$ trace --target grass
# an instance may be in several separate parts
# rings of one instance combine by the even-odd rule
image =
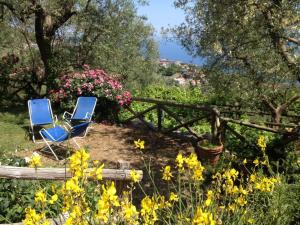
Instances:
[[[26,108],[22,108],[16,107],[5,111],[3,110],[0,111],[0,155],[7,153],[11,153],[17,151],[15,150],[33,149],[35,145],[31,140],[28,132],[28,128],[30,123],[28,113]]]

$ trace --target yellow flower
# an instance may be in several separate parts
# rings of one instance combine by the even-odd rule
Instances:
[[[171,172],[171,167],[169,166],[167,166],[164,168],[163,175],[162,179],[167,181],[171,180],[171,179],[173,176]]]
[[[158,205],[154,200],[149,198],[149,196],[147,196],[143,198],[141,202],[141,215],[144,221],[144,224],[154,224],[158,219],[156,211],[158,209]]]
[[[199,163],[198,158],[197,160],[197,155],[195,153],[191,153],[189,157],[185,159],[185,161],[189,169],[194,169]]]
[[[246,221],[250,224],[253,224],[254,223],[254,219],[252,218],[251,218]]]
[[[237,203],[241,206],[243,206],[247,204],[247,202],[243,196],[239,196],[235,201]]]
[[[204,180],[203,175],[204,168],[201,164],[199,161],[196,167],[194,167],[192,179],[194,179],[196,181],[200,181]]]
[[[38,191],[35,195],[35,202],[37,203],[41,202],[39,203],[44,203],[48,200],[46,200],[46,196],[44,192],[41,190],[42,191]]]
[[[250,176],[250,180],[251,182],[255,182],[257,178],[256,174],[251,174]]]
[[[178,195],[177,195],[173,192],[170,193],[169,201],[174,202],[178,202],[179,200]]]
[[[139,224],[137,220],[138,218],[138,214],[139,214],[136,208],[132,203],[126,202],[126,203],[122,205],[122,208],[123,216],[128,223],[131,224]]]
[[[34,210],[36,209],[26,208],[25,211],[25,219],[23,221],[24,225],[38,225],[36,224],[48,225],[50,224],[49,219],[48,221],[45,217],[45,213],[38,213]]]
[[[175,163],[176,161],[179,172],[182,172],[184,169],[183,164],[185,160],[183,156],[182,157],[182,153],[179,153],[176,158]]]
[[[114,182],[111,182],[110,186],[107,189],[103,184],[102,187],[103,192],[101,197],[106,201],[111,203],[114,206],[120,206],[118,199],[118,196],[116,194],[116,190]]]
[[[216,223],[216,222],[213,218],[213,217],[212,213],[203,211],[200,207],[198,207],[195,214],[193,219],[192,222],[193,225],[215,225]]]
[[[268,160],[266,159],[260,163],[263,165],[266,165],[267,167],[268,163]]]
[[[259,165],[259,160],[257,159],[256,158],[253,162],[254,165],[257,166]]]
[[[138,173],[134,170],[134,169],[130,171],[130,176],[131,180],[135,183],[140,181],[141,175]]]
[[[264,136],[260,135],[258,139],[257,144],[260,148],[262,151],[263,152],[265,152],[266,146],[266,140]]]
[[[29,161],[29,167],[35,168],[40,167],[42,166],[41,161],[41,157],[38,153],[34,152]]]
[[[54,194],[49,201],[50,204],[54,204],[58,199],[58,195],[56,194]]]
[[[89,176],[94,177],[98,180],[99,180],[99,181],[103,179],[102,175],[104,164],[101,165],[101,166],[93,168],[90,173]]]
[[[247,164],[247,159],[244,159],[243,162],[243,164]]]
[[[88,153],[87,153],[85,149],[80,149],[74,153],[70,158],[70,170],[74,175],[78,177],[82,177],[87,170],[88,166],[88,161],[90,157]]]
[[[144,148],[145,141],[143,140],[137,139],[139,140],[135,141],[134,140],[135,148],[137,148],[141,150],[145,149]]]

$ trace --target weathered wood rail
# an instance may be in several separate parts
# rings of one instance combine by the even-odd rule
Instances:
[[[71,178],[72,176],[68,169],[62,168],[39,168],[35,169],[35,168],[22,167],[4,166],[0,166],[0,178],[11,179],[34,180],[63,180]],[[102,174],[103,180],[129,181],[130,181],[130,170],[126,169],[103,169]],[[143,170],[137,170],[137,172],[140,176],[140,180],[143,175]],[[87,173],[88,173],[92,170],[88,168]]]
[[[126,109],[134,115],[122,122],[128,122],[134,119],[138,119],[149,128],[152,130],[167,134],[182,128],[184,128],[194,137],[198,140],[202,140],[203,135],[199,134],[192,129],[192,125],[200,121],[205,120],[210,123],[212,137],[215,142],[220,142],[225,139],[226,130],[242,141],[252,146],[256,146],[252,144],[241,134],[228,125],[230,123],[248,127],[269,132],[281,134],[288,134],[298,130],[299,127],[300,115],[293,115],[283,114],[284,117],[293,119],[297,123],[275,123],[268,121],[263,121],[258,124],[252,121],[244,121],[239,119],[239,115],[245,114],[248,115],[272,116],[272,114],[264,112],[257,112],[244,110],[237,106],[232,106],[231,108],[227,106],[203,105],[195,104],[184,104],[173,101],[167,101],[158,99],[146,98],[141,98],[135,97],[132,102],[149,103],[153,104],[148,108],[140,112],[135,112],[129,105]],[[180,118],[180,116],[173,112],[171,108],[190,109],[198,111],[197,116],[188,120],[185,118]],[[175,120],[178,124],[171,128],[164,128],[163,125],[164,116],[167,115]],[[144,118],[144,115],[156,109],[157,120],[157,124],[155,125]],[[235,115],[233,119],[224,115]]]

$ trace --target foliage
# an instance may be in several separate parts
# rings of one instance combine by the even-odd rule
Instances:
[[[34,187],[44,187],[49,189],[51,185],[51,182],[27,181],[18,180],[14,179],[10,180],[6,179],[0,179],[0,223],[20,222],[23,218],[25,211],[24,205],[30,205],[34,203],[34,197],[36,191]],[[24,158],[14,157],[9,157],[5,156],[7,157],[0,158],[0,165],[17,166],[17,167],[28,166]],[[52,210],[55,215],[55,210],[52,209]]]
[[[91,69],[86,64],[84,67],[84,71],[80,72],[72,72],[61,76],[58,81],[56,90],[51,90],[50,95],[53,100],[59,103],[65,108],[70,108],[74,106],[76,102],[78,96],[95,96],[98,98],[106,98],[112,101],[118,102],[120,106],[128,105],[131,101],[131,94],[127,91],[123,91],[123,87],[121,83],[117,80],[113,78],[106,73],[100,69]]]
[[[215,95],[226,101],[237,102],[253,108],[263,108],[274,113],[274,109],[284,104],[291,105],[296,99],[291,100],[295,95],[299,100],[299,87],[297,87],[297,78],[299,81],[299,45],[299,5],[297,0],[291,1],[274,1],[270,0],[258,1],[238,1],[216,2],[209,0],[190,0],[184,1],[178,0],[175,4],[186,11],[186,22],[174,29],[176,37],[180,39],[183,46],[192,53],[206,57],[206,73],[210,81],[210,85],[215,88]],[[283,111],[288,110],[284,106]]]
[[[196,104],[202,104],[206,102],[206,98],[198,87],[182,87],[162,85],[149,85],[149,86],[140,91],[133,92],[133,95],[145,98],[152,98],[161,100],[172,101],[176,101],[177,103]],[[187,109],[175,107],[167,107],[173,112],[181,118],[190,119],[194,118],[200,114],[198,110]],[[136,102],[131,103],[131,107],[134,111],[139,112],[145,110],[153,104],[148,103]],[[172,127],[178,125],[176,121],[165,113],[163,121],[163,125],[165,128]],[[157,117],[155,109],[154,111],[151,111],[145,115],[145,119],[155,124],[157,123]],[[120,120],[125,119],[132,115],[126,110],[122,110],[120,114]],[[198,131],[204,131],[199,127]],[[206,128],[203,130],[207,130]]]
[[[168,67],[160,66],[158,72],[162,74],[164,76],[171,76],[175,74],[176,73],[181,73],[182,71],[181,67],[175,64],[170,64],[172,65],[166,66]]]
[[[266,154],[252,164],[243,163],[246,172],[238,171],[229,164],[219,171],[211,171],[212,174],[207,173],[205,168],[193,153],[189,155],[178,154],[175,161],[175,167],[168,165],[162,168],[161,183],[168,186],[167,192],[163,193],[157,188],[151,196],[145,193],[143,198],[139,200],[139,207],[132,203],[132,193],[136,183],[142,191],[143,189],[138,173],[133,169],[130,173],[131,179],[130,190],[118,196],[114,182],[108,182],[102,183],[102,173],[103,165],[95,162],[91,172],[87,173],[89,155],[84,149],[80,149],[70,157],[70,170],[73,177],[65,181],[64,185],[55,188],[56,192],[48,196],[42,188],[35,193],[34,205],[26,209],[24,224],[31,224],[36,219],[36,223],[47,222],[45,211],[54,205],[70,216],[66,220],[66,224],[205,224],[209,225],[218,223],[227,224],[297,224],[299,209],[299,183],[287,184],[282,175],[271,172]],[[96,185],[91,188],[87,181],[89,177],[96,180]],[[143,151],[140,140],[135,142],[137,148]],[[272,173],[268,175],[264,174],[267,169]],[[153,184],[155,188],[159,184]],[[52,200],[54,195],[56,200]]]
[[[92,0],[76,1],[69,0],[63,2],[55,0],[41,1],[22,1],[10,0],[0,2],[1,12],[1,18],[0,51],[0,55],[13,54],[19,57],[22,67],[18,65],[18,70],[24,67],[30,70],[29,84],[17,92],[21,92],[29,90],[27,86],[31,85],[29,95],[43,95],[53,88],[56,79],[61,72],[72,68],[76,69],[87,63],[95,67],[103,68],[110,73],[122,75],[123,79],[128,87],[140,87],[152,81],[155,77],[156,63],[158,56],[157,48],[154,41],[152,27],[145,24],[145,18],[137,15],[136,5],[144,4],[144,1],[124,0],[111,1],[107,0],[103,1]],[[19,79],[18,84],[22,87],[23,83]]]

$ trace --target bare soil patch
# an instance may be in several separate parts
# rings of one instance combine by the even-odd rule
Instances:
[[[115,168],[119,160],[121,160],[129,162],[132,168],[141,169],[144,165],[144,161],[147,162],[151,161],[152,166],[160,168],[167,164],[173,164],[175,158],[179,151],[193,151],[192,145],[186,140],[181,139],[164,135],[160,133],[154,132],[143,126],[130,124],[130,125],[123,126],[99,124],[93,124],[93,125],[86,137],[82,139],[77,139],[77,141],[81,146],[85,146],[90,152],[91,158],[93,160],[98,160],[104,163],[106,168]],[[42,162],[44,166],[60,166],[64,164],[64,160],[56,161],[52,155],[39,152],[43,145],[44,144],[39,144],[36,149],[42,156]],[[145,148],[142,153],[134,147],[134,140],[138,139],[145,140]],[[22,151],[15,154],[22,157],[30,157],[33,151]],[[59,150],[59,156],[62,158],[66,158],[67,148],[64,148]],[[71,140],[65,145],[75,147]]]

